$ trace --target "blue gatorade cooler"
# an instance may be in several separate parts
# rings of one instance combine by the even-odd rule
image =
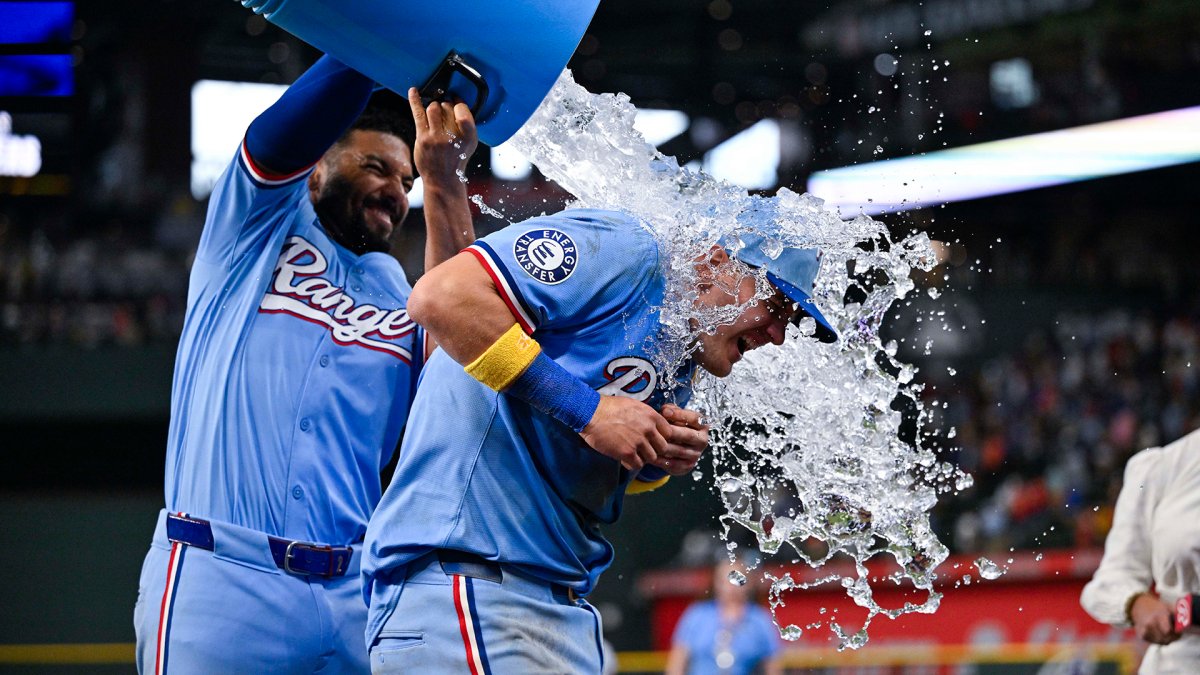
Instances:
[[[536,110],[573,54],[599,4],[599,0],[485,0],[455,3],[390,0],[241,0],[241,4],[313,46],[402,95],[413,85],[429,97],[456,96],[473,107],[481,141],[494,146],[510,138]]]

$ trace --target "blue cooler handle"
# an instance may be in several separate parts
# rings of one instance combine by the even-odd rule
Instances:
[[[489,93],[489,87],[479,70],[469,65],[456,51],[451,50],[428,81],[420,89],[420,94],[424,99],[438,100],[445,96],[450,89],[450,82],[454,73],[459,73],[471,83],[476,89],[476,101],[471,107],[472,114],[478,117],[487,100]]]

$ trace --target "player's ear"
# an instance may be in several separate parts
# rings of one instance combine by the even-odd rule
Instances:
[[[307,181],[307,186],[311,198],[315,199],[316,195],[319,194],[322,183],[324,179],[324,161],[322,160],[317,162],[313,170],[309,175]]]
[[[729,261],[729,257],[724,248],[718,245],[713,245],[706,254],[699,257],[695,260],[695,268],[700,281],[702,285],[710,285],[718,273],[719,268],[724,265]]]

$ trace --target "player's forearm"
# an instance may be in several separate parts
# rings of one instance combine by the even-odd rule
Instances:
[[[323,56],[285,91],[279,100],[258,116],[247,129],[246,138],[247,149],[254,161],[270,173],[282,175],[298,171],[314,164],[360,115],[370,98],[374,85],[372,80],[328,56]]]
[[[450,184],[439,185],[437,181],[426,181],[424,213],[426,224],[425,268],[427,272],[453,257],[475,240],[473,221],[468,204],[466,184],[458,180],[456,175]]]

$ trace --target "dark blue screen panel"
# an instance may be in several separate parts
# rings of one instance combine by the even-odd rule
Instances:
[[[74,3],[65,1],[61,2],[13,2],[0,0],[0,44],[42,44],[46,43],[67,44],[71,41],[71,29],[74,13]]]
[[[0,55],[0,96],[69,96],[73,94],[73,85],[72,56],[68,54],[51,54],[47,55]]]

